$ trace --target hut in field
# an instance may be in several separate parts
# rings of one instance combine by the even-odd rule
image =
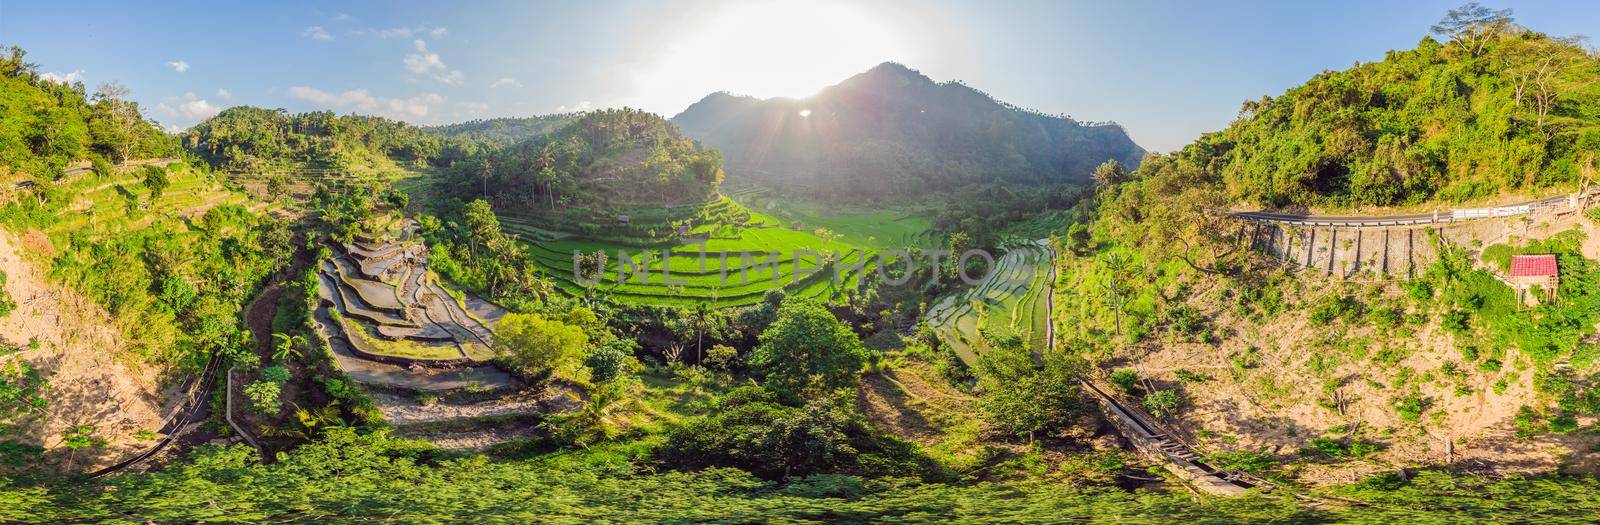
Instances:
[[[1552,301],[1559,286],[1558,264],[1555,254],[1539,254],[1537,255],[1516,255],[1512,257],[1508,283],[1516,290],[1521,301],[1530,306],[1534,306],[1543,301]]]

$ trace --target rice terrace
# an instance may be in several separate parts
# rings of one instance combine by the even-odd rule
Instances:
[[[529,246],[529,254],[563,292],[581,297],[592,296],[630,304],[742,306],[758,302],[768,291],[781,290],[794,298],[837,299],[877,272],[881,250],[928,246],[927,219],[910,213],[852,208],[824,213],[821,205],[804,206],[768,197],[759,188],[742,188],[703,204],[673,207],[610,210],[603,214],[552,216],[500,213],[501,226]]]

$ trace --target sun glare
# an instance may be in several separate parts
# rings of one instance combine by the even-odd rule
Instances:
[[[910,60],[911,45],[904,29],[896,24],[899,17],[873,10],[882,8],[869,4],[769,1],[742,3],[686,17],[643,45],[633,88],[637,99],[657,101],[671,95],[691,102],[709,91],[723,90],[760,97],[803,97],[886,60]]]

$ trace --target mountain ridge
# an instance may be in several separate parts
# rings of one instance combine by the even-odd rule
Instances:
[[[1035,184],[1088,184],[1093,168],[1109,159],[1136,167],[1145,153],[1119,125],[1085,123],[1014,106],[958,81],[937,82],[918,71],[899,63],[885,62],[804,98],[758,98],[721,91],[709,94],[671,119],[691,137],[723,151],[731,180],[800,187],[804,192],[838,196],[873,196],[906,195],[987,182]]]

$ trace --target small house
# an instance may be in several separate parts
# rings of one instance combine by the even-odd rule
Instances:
[[[630,216],[627,214],[617,214],[617,220],[618,224],[622,225],[626,225],[630,224]]]
[[[1516,290],[1524,304],[1537,305],[1541,300],[1549,301],[1554,299],[1559,283],[1558,263],[1555,254],[1540,254],[1538,255],[1516,255],[1512,257],[1508,283]]]

